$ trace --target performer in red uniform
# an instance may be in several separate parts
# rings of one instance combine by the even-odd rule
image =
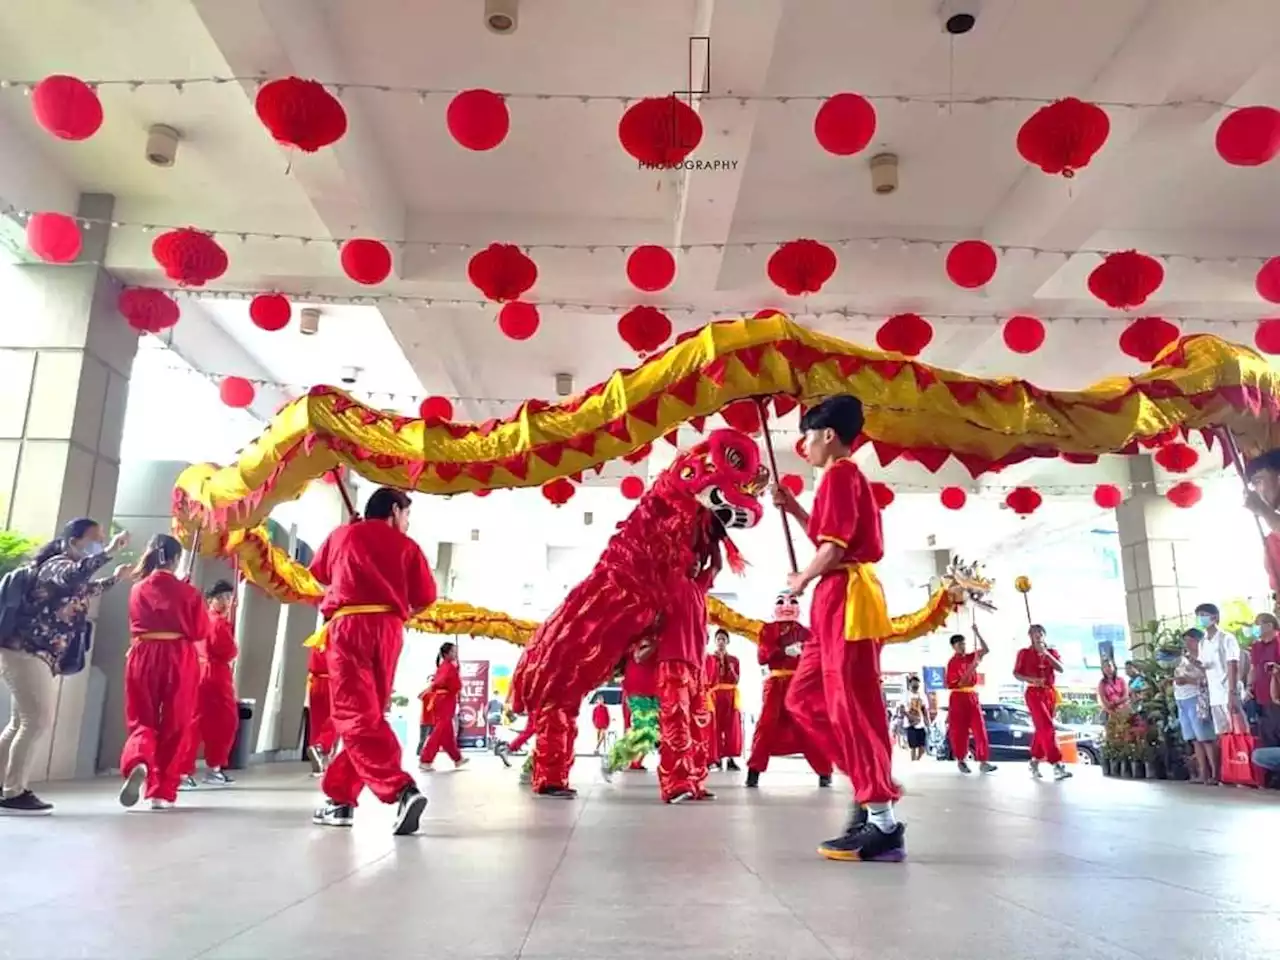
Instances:
[[[722,762],[729,771],[739,771],[737,759],[742,754],[743,734],[739,687],[741,670],[739,658],[728,653],[729,633],[722,628],[715,631],[715,651],[706,657],[705,666],[706,682],[712,698],[713,720],[713,748],[707,759],[718,769]]]
[[[817,551],[807,568],[788,577],[788,586],[797,596],[817,580],[811,611],[812,642],[805,644],[786,700],[788,709],[820,751],[851,779],[855,793],[855,813],[844,834],[821,845],[819,851],[825,858],[843,860],[900,860],[905,859],[904,826],[896,820],[893,805],[900,794],[891,776],[891,745],[880,680],[880,646],[894,631],[873,565],[882,558],[884,549],[880,512],[870,485],[849,455],[863,425],[862,403],[854,396],[839,394],[808,410],[802,419],[807,459],[826,470],[817,490],[812,515],[805,512],[786,488],[774,486],[774,503],[802,522]]]
[[[770,671],[764,682],[763,699],[760,717],[755,729],[751,752],[748,761],[746,787],[757,788],[760,774],[767,769],[770,758],[802,753],[818,777],[820,787],[829,787],[831,783],[832,764],[807,738],[786,707],[786,696],[799,663],[803,646],[810,638],[809,630],[799,623],[799,602],[791,592],[783,592],[777,596],[773,621],[765,625],[760,633],[758,647],[758,663]]]
[[[1047,646],[1045,630],[1041,625],[1032,624],[1028,631],[1031,644],[1017,653],[1013,670],[1015,678],[1026,684],[1025,698],[1034,729],[1030,766],[1033,776],[1040,778],[1039,764],[1044,759],[1054,766],[1055,780],[1062,780],[1073,776],[1063,763],[1057,739],[1054,717],[1057,703],[1056,674],[1064,669],[1058,651]]]
[[[178,541],[169,535],[154,535],[133,574],[140,579],[133,587],[129,599],[131,642],[125,668],[125,711],[128,736],[121,753],[120,768],[125,780],[118,797],[124,807],[135,807],[144,789],[153,809],[165,809],[175,804],[194,712],[198,674],[195,645],[208,636],[209,620],[200,590],[173,575],[183,551]]]
[[[435,757],[442,749],[458,768],[468,761],[462,756],[457,742],[455,722],[462,685],[458,665],[457,646],[452,642],[446,642],[441,645],[437,658],[437,668],[430,685],[423,698],[424,716],[429,709],[433,730],[419,754],[420,768],[427,771],[432,770]]]
[[[971,773],[967,761],[971,737],[973,742],[973,752],[982,773],[993,773],[997,768],[989,762],[990,750],[985,722],[975,687],[981,662],[990,651],[976,626],[972,629],[979,649],[972,653],[965,653],[966,638],[958,633],[949,639],[954,652],[945,669],[945,685],[950,692],[948,714],[948,732],[951,748],[961,774]]]
[[[308,708],[308,753],[317,770],[323,774],[335,749],[337,737],[332,718],[332,707],[327,659],[323,646],[309,647],[307,688]]]
[[[402,749],[386,717],[397,661],[403,645],[403,624],[408,617],[436,601],[435,583],[421,548],[407,534],[411,501],[406,493],[385,487],[371,494],[363,518],[337,529],[322,544],[311,565],[311,572],[326,588],[320,609],[326,621],[324,642],[330,682],[333,724],[342,746],[325,771],[322,786],[327,802],[312,817],[318,825],[350,827],[359,794],[366,785],[383,803],[396,803],[395,835],[415,833],[427,801],[401,763]]]
[[[235,586],[228,581],[220,579],[205,593],[210,625],[207,639],[196,644],[199,675],[194,718],[185,753],[183,790],[197,787],[194,775],[197,752],[203,743],[206,772],[202,782],[211,786],[228,786],[235,781],[223,770],[229,760],[239,724],[239,715],[232,664],[238,653],[231,616]]]

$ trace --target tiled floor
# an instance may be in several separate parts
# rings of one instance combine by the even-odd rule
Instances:
[[[611,786],[597,784],[588,761],[577,772],[584,796],[576,802],[535,801],[489,757],[464,770],[423,777],[433,802],[418,838],[392,839],[389,811],[370,801],[353,831],[323,830],[308,822],[316,785],[299,766],[254,771],[233,789],[184,797],[186,808],[167,813],[125,813],[115,805],[113,783],[99,782],[46,791],[59,807],[53,819],[0,820],[0,957],[45,959],[370,958],[765,958],[769,960],[982,958],[991,960],[1244,958],[1280,955],[1280,912],[1276,911],[1280,797],[1247,791],[1105,780],[1089,769],[1069,783],[1032,782],[1015,764],[988,778],[963,778],[933,761],[897,766],[909,792],[900,810],[910,825],[907,865],[830,864],[815,857],[813,846],[840,826],[847,812],[845,790],[820,791],[797,764],[779,763],[754,793],[718,774],[718,804],[667,808],[657,803],[651,775],[627,775]]]

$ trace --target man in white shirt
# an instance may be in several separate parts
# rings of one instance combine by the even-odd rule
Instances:
[[[1236,636],[1219,628],[1220,611],[1215,604],[1206,603],[1198,606],[1195,612],[1199,626],[1205,635],[1201,645],[1199,661],[1204,666],[1214,727],[1219,737],[1232,731],[1234,721],[1242,729],[1246,729],[1240,698],[1240,650]]]

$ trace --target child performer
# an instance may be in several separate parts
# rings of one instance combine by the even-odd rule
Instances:
[[[728,653],[729,633],[721,627],[715,631],[715,651],[707,657],[705,665],[706,680],[713,704],[713,736],[714,750],[708,757],[714,756],[717,769],[723,761],[726,770],[738,772],[737,758],[742,754],[743,731],[738,687],[741,671],[739,658]]]
[[[139,580],[132,588],[129,600],[131,643],[125,667],[125,712],[128,735],[119,764],[125,780],[118,797],[125,808],[135,807],[144,791],[154,810],[170,809],[176,801],[195,705],[198,670],[194,645],[208,636],[209,620],[200,590],[173,575],[183,551],[177,539],[161,534],[152,537],[133,574]]]
[[[327,659],[324,646],[309,647],[307,687],[308,715],[308,754],[320,776],[324,773],[336,746],[337,738],[332,719],[332,704]]]
[[[605,780],[611,779],[613,773],[624,768],[643,769],[642,759],[659,747],[659,711],[656,648],[653,638],[646,638],[637,644],[628,656],[623,679],[624,702],[629,712],[630,724],[623,737],[616,743],[601,765]]]
[[[605,703],[603,694],[597,694],[594,700],[594,706],[592,714],[592,723],[596,733],[596,742],[595,751],[597,755],[604,756],[610,722],[609,710]]]
[[[199,674],[193,722],[186,751],[184,790],[195,786],[194,772],[197,750],[203,742],[206,772],[202,782],[211,786],[228,786],[235,781],[223,771],[229,760],[239,724],[239,715],[232,664],[238,654],[233,625],[230,619],[235,587],[227,580],[219,580],[205,593],[210,624],[207,640],[196,644]]]
[[[420,769],[431,772],[436,754],[442,750],[450,757],[456,768],[465,765],[467,761],[460,752],[457,741],[455,723],[461,686],[457,647],[454,642],[444,642],[440,647],[437,658],[437,668],[428,690],[424,696],[424,714],[429,710],[434,728],[419,754]]]
[[[401,764],[402,748],[386,717],[395,670],[403,644],[403,622],[436,600],[436,586],[420,546],[407,535],[411,502],[407,494],[384,486],[370,495],[363,518],[335,530],[319,548],[310,571],[326,589],[321,602],[334,727],[342,747],[327,767],[321,784],[327,801],[312,815],[315,824],[337,827],[351,827],[359,794],[366,785],[383,803],[397,803],[394,835],[415,833],[427,802]]]
[[[869,483],[851,459],[852,446],[863,429],[862,403],[852,395],[837,395],[808,410],[801,421],[808,461],[826,470],[816,492],[812,515],[806,513],[786,488],[774,487],[774,503],[803,523],[818,552],[803,571],[788,576],[788,586],[797,596],[816,580],[817,585],[811,607],[812,640],[805,644],[785,704],[817,748],[851,779],[855,793],[855,812],[844,834],[820,845],[819,854],[831,860],[905,860],[904,826],[896,820],[893,804],[901,795],[891,776],[891,745],[880,681],[880,644],[894,633],[874,566],[884,554],[880,512]]]
[[[758,658],[760,665],[770,669],[765,680],[760,718],[755,729],[751,752],[748,761],[746,787],[753,788],[758,786],[760,774],[767,769],[770,758],[802,752],[811,767],[818,775],[820,787],[829,787],[831,783],[832,763],[815,749],[788,711],[785,701],[805,643],[810,641],[810,631],[799,622],[799,605],[795,596],[787,591],[777,596],[773,621],[763,627],[759,635]]]
[[[972,653],[965,653],[966,638],[961,634],[952,635],[950,643],[954,652],[945,669],[945,685],[950,692],[948,715],[948,732],[951,748],[960,772],[966,774],[971,772],[967,762],[971,736],[973,743],[973,752],[982,774],[994,772],[997,768],[989,762],[990,750],[987,730],[975,686],[979,665],[989,652],[989,648],[975,625],[973,631],[979,649]]]
[[[1055,780],[1064,780],[1072,776],[1063,763],[1057,739],[1054,717],[1057,701],[1055,678],[1064,668],[1057,651],[1047,646],[1044,627],[1033,623],[1027,631],[1031,644],[1017,653],[1013,670],[1015,678],[1026,684],[1025,699],[1034,728],[1030,766],[1032,776],[1041,778],[1039,766],[1042,759],[1053,764]]]

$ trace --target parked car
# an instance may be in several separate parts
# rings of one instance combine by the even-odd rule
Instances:
[[[983,703],[982,708],[991,747],[991,760],[996,761],[1029,761],[1033,728],[1028,710],[1021,705],[1001,703]],[[1060,732],[1074,735],[1080,764],[1099,764],[1101,756],[1100,744],[1096,735],[1088,728],[1079,729],[1056,722],[1055,727]],[[946,710],[939,710],[937,727],[942,736],[931,737],[934,756],[940,760],[950,761],[954,759],[946,734]]]

